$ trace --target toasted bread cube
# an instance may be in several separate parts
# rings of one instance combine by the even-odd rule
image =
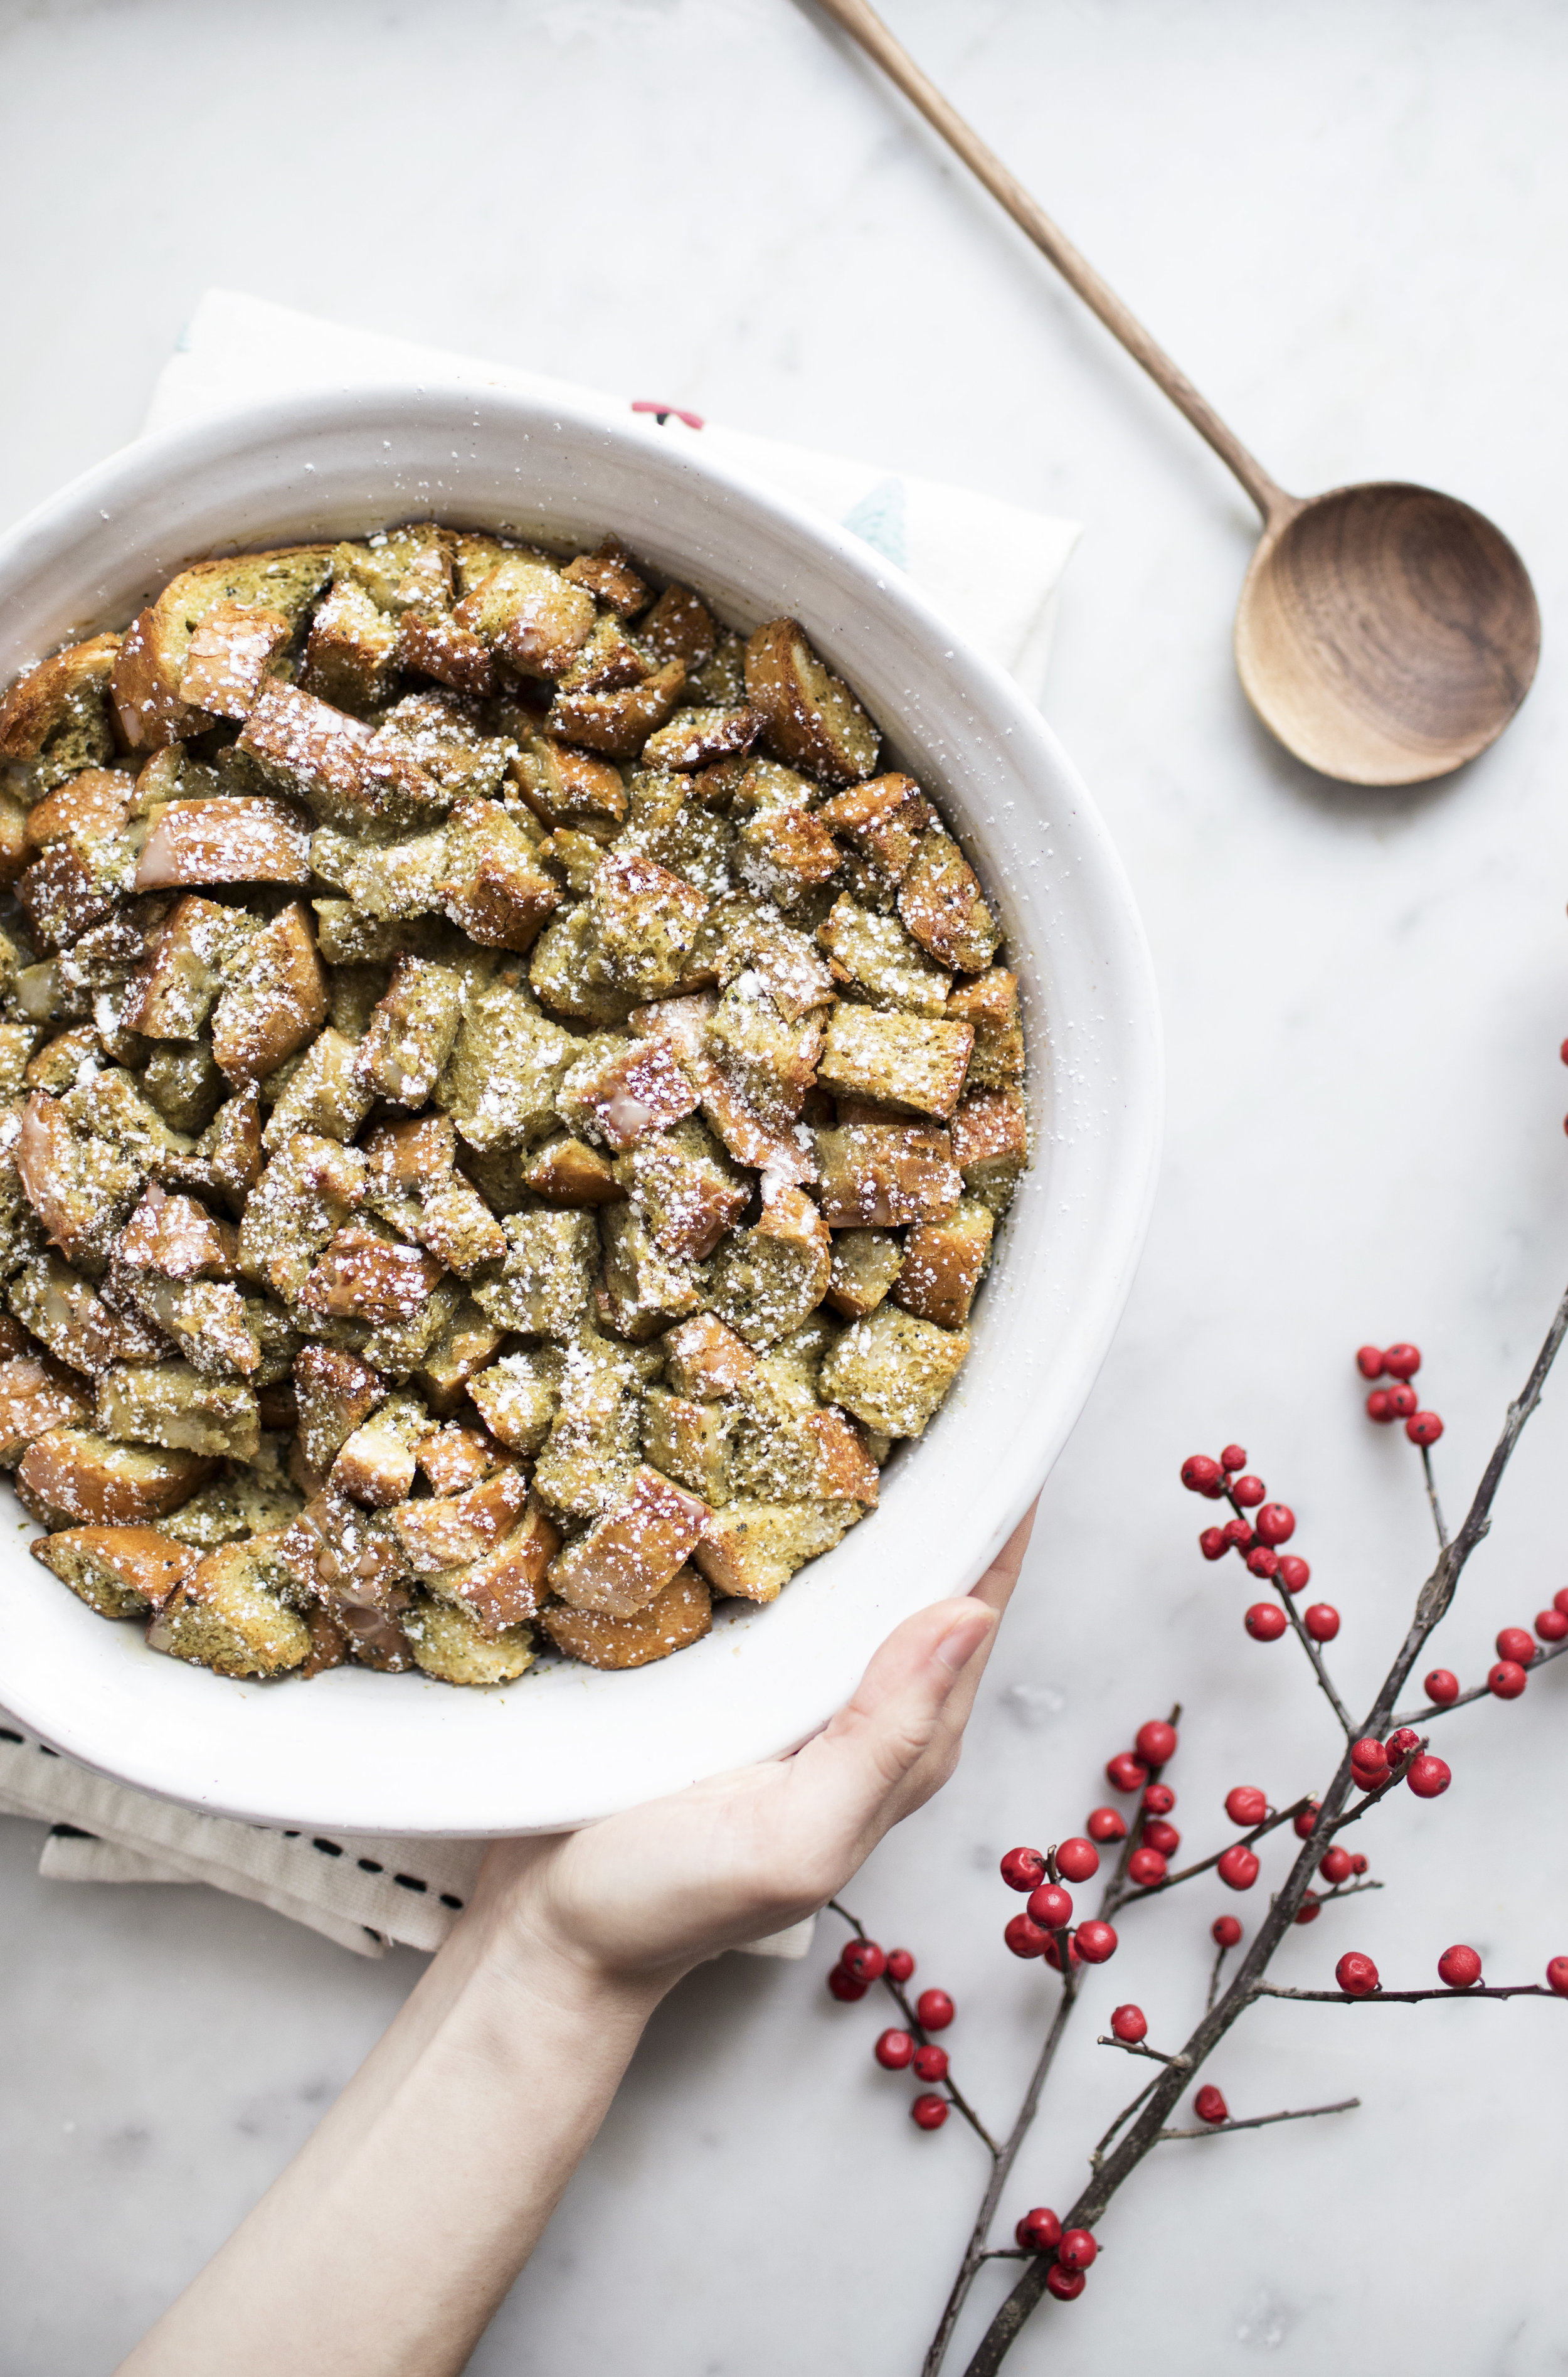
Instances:
[[[563,1356],[554,1347],[540,1347],[511,1354],[483,1368],[469,1380],[469,1393],[493,1438],[512,1451],[529,1454],[536,1453],[547,1439],[557,1411]]]
[[[705,979],[727,987],[743,973],[756,976],[787,1022],[798,1023],[813,1009],[828,1005],[835,996],[830,970],[806,934],[787,923],[775,910],[744,894],[733,894],[715,902],[697,934],[687,970],[688,983]]]
[[[480,1152],[520,1147],[544,1136],[555,1127],[555,1092],[576,1047],[569,1036],[540,1013],[531,997],[496,985],[469,1000],[453,1050],[435,1093],[438,1105],[450,1116],[464,1141]]]
[[[330,822],[351,823],[377,811],[374,794],[366,782],[366,759],[372,729],[345,712],[291,686],[268,685],[250,715],[237,746],[242,753],[255,762],[267,781],[307,800],[316,814]]]
[[[641,1343],[663,1332],[671,1323],[699,1308],[706,1299],[703,1279],[689,1267],[660,1251],[643,1215],[630,1202],[604,1208],[599,1224],[604,1252],[603,1284],[595,1299],[599,1320],[615,1334]]]
[[[877,1009],[841,1001],[831,1012],[817,1068],[817,1079],[838,1097],[868,1101],[946,1120],[953,1115],[962,1090],[973,1040],[973,1027],[967,1022]]]
[[[281,1533],[300,1512],[303,1497],[278,1474],[258,1465],[229,1464],[220,1477],[203,1488],[161,1523],[160,1533],[200,1552],[241,1537]]]
[[[349,899],[313,899],[317,944],[323,959],[334,969],[372,967],[390,962],[402,953],[410,938],[396,921],[362,916]]]
[[[558,568],[543,557],[514,550],[504,554],[491,571],[456,605],[454,619],[500,652],[523,675],[552,679],[563,675],[593,629],[597,615],[593,596],[583,588],[567,582]]]
[[[826,1219],[835,1231],[864,1226],[889,1228],[944,1218],[957,1204],[965,1184],[955,1162],[951,1134],[938,1128],[893,1122],[856,1122],[814,1134],[820,1171],[820,1205]]]
[[[276,1543],[278,1556],[298,1593],[318,1599],[347,1636],[350,1654],[355,1661],[387,1672],[406,1672],[412,1664],[411,1652],[399,1622],[412,1597],[408,1565],[387,1512],[369,1511],[330,1488],[315,1495]]]
[[[840,1228],[834,1233],[832,1242],[832,1266],[826,1301],[837,1311],[851,1319],[861,1319],[875,1309],[890,1291],[905,1259],[902,1242],[883,1228]]]
[[[828,952],[839,980],[853,984],[873,1006],[903,1009],[925,1016],[947,1015],[969,1022],[948,999],[952,977],[934,966],[896,917],[876,913],[841,896],[817,930],[817,941]]]
[[[892,1437],[920,1436],[947,1394],[967,1356],[970,1343],[966,1332],[944,1330],[885,1302],[872,1315],[848,1328],[826,1357],[820,1372],[820,1392],[873,1427]]]
[[[332,1463],[328,1482],[333,1490],[371,1508],[389,1507],[407,1499],[413,1486],[418,1451],[433,1427],[424,1404],[412,1393],[399,1392],[392,1395],[348,1437]]]
[[[207,1281],[174,1281],[152,1275],[131,1274],[123,1283],[127,1299],[144,1321],[152,1324],[148,1336],[159,1335],[156,1352],[178,1351],[205,1376],[218,1380],[241,1378],[261,1385],[267,1357],[251,1324],[250,1307],[235,1286]],[[131,1359],[147,1359],[144,1348],[126,1349]]]
[[[24,1354],[0,1360],[0,1467],[14,1468],[30,1444],[57,1427],[88,1422],[91,1416],[90,1404],[75,1384],[58,1378],[43,1362]]]
[[[180,1584],[149,1621],[147,1639],[151,1648],[225,1676],[272,1675],[300,1667],[311,1654],[311,1635],[303,1618],[260,1581],[265,1566],[250,1544],[235,1543],[207,1555],[188,1580]]]
[[[407,1244],[379,1235],[362,1224],[350,1223],[335,1235],[298,1290],[300,1303],[307,1312],[364,1321],[374,1330],[398,1325],[423,1313],[443,1273],[443,1267],[433,1256]]]
[[[151,608],[141,614],[125,640],[114,672],[113,695],[122,736],[130,749],[156,750],[203,727],[204,712],[181,697],[182,683],[203,624],[217,619],[219,633],[197,663],[203,681],[218,685],[213,658],[223,643],[221,627],[238,610],[280,617],[290,634],[330,573],[330,548],[324,545],[293,547],[197,564],[172,579]]]
[[[600,617],[570,665],[556,680],[557,698],[587,692],[607,692],[642,683],[652,672],[647,658],[613,618]]]
[[[693,1119],[641,1138],[636,1147],[617,1157],[616,1181],[630,1195],[659,1251],[679,1262],[700,1262],[714,1251],[726,1231],[737,1224],[751,1200],[751,1185],[728,1161],[721,1148],[701,1123]]]
[[[116,1441],[155,1445],[212,1456],[228,1455],[244,1461],[254,1458],[259,1447],[259,1416],[255,1391],[239,1380],[208,1379],[184,1360],[110,1367],[97,1380],[97,1414],[99,1429]]]
[[[510,1625],[490,1633],[462,1602],[422,1593],[402,1617],[403,1630],[418,1667],[434,1679],[455,1686],[481,1687],[508,1683],[520,1677],[533,1662],[532,1632],[527,1624]]]
[[[480,944],[525,953],[531,949],[549,915],[561,904],[560,886],[539,865],[533,844],[498,802],[473,800],[459,803],[454,811],[446,841],[445,874],[438,890],[446,915]]]
[[[315,1260],[361,1203],[365,1187],[365,1161],[361,1152],[302,1131],[287,1141],[271,1158],[246,1202],[240,1228],[239,1257],[241,1273],[286,1299],[298,1295]]]
[[[399,959],[386,992],[377,1005],[355,1061],[356,1078],[373,1096],[414,1107],[428,1100],[451,1054],[462,1015],[462,985],[455,970],[413,957]]]
[[[691,1568],[685,1568],[646,1607],[626,1619],[580,1611],[564,1603],[548,1604],[539,1620],[558,1650],[584,1663],[601,1669],[623,1670],[647,1665],[690,1646],[711,1630],[711,1598],[708,1587]]]
[[[688,587],[673,584],[666,588],[644,619],[638,632],[639,639],[655,662],[661,664],[678,660],[692,670],[703,666],[714,654],[717,633],[713,618],[699,597]]]
[[[527,1487],[519,1470],[508,1468],[500,1470],[457,1496],[401,1501],[392,1512],[390,1522],[410,1567],[420,1575],[434,1575],[477,1559],[512,1531],[527,1499]]]
[[[429,677],[457,691],[485,699],[496,693],[500,681],[494,659],[481,639],[443,610],[405,612],[398,622],[394,659],[397,669]]]
[[[827,1225],[813,1200],[799,1188],[782,1188],[766,1205],[755,1227],[727,1239],[715,1259],[711,1292],[712,1308],[753,1347],[771,1344],[793,1332],[824,1299],[831,1273],[831,1246]]]
[[[554,829],[601,820],[618,826],[627,816],[628,794],[621,774],[613,765],[545,735],[537,735],[525,743],[510,771],[531,812],[545,824]]]
[[[217,1462],[186,1451],[154,1450],[145,1445],[114,1441],[88,1428],[72,1425],[53,1429],[30,1445],[17,1471],[17,1490],[23,1508],[45,1524],[136,1524],[162,1518],[184,1503],[212,1475]]]
[[[462,1296],[449,1313],[443,1310],[439,1327],[421,1355],[412,1375],[432,1411],[439,1416],[449,1416],[461,1406],[469,1381],[493,1361],[506,1333],[488,1320],[471,1296]]]
[[[932,830],[921,837],[897,894],[898,914],[913,937],[943,966],[972,975],[990,968],[1001,938],[1000,929],[956,842],[945,832]]]
[[[824,1043],[826,1018],[814,1010],[792,1023],[782,1015],[758,974],[749,971],[739,975],[724,992],[707,1028],[706,1049],[721,1074],[766,1130],[780,1134],[799,1117],[807,1093],[815,1080]]]
[[[1013,1085],[1023,1079],[1025,1054],[1016,974],[995,964],[986,972],[958,984],[946,1002],[948,1015],[974,1025],[976,1039],[965,1084],[968,1091]]]
[[[121,1235],[116,1249],[116,1260],[125,1267],[173,1280],[233,1278],[237,1263],[238,1243],[234,1227],[213,1217],[200,1202],[187,1196],[172,1195],[156,1184],[148,1186]]]
[[[616,759],[636,758],[649,736],[665,724],[673,711],[685,681],[684,666],[677,660],[659,667],[641,682],[605,691],[558,692],[546,722],[551,735]]]
[[[654,861],[637,854],[613,854],[596,871],[589,897],[596,938],[617,986],[634,994],[640,1000],[657,999],[676,988],[708,903],[703,893]]]
[[[706,661],[688,664],[688,687],[707,702],[731,706],[746,700],[744,667],[746,639],[727,627],[719,632],[712,653]]]
[[[6,1296],[11,1311],[56,1359],[90,1379],[113,1360],[148,1360],[166,1349],[159,1332],[133,1313],[113,1308],[101,1298],[91,1283],[72,1270],[58,1255],[47,1253],[23,1264],[9,1284]]]
[[[567,1348],[559,1383],[557,1414],[534,1469],[534,1487],[552,1512],[565,1519],[594,1519],[622,1497],[640,1454],[640,1380],[629,1356],[611,1341],[580,1340]],[[485,1415],[495,1426],[493,1409]]]
[[[642,762],[645,767],[687,772],[705,769],[722,758],[749,751],[763,730],[761,714],[747,707],[700,706],[678,710],[669,723],[652,734],[643,747]]]
[[[212,1050],[219,1068],[234,1082],[263,1079],[315,1034],[327,1019],[327,986],[305,908],[296,902],[279,913],[248,945],[242,981],[220,997],[212,1018]]]
[[[711,1505],[720,1505],[730,1498],[729,1414],[716,1402],[695,1402],[659,1387],[650,1387],[644,1394],[641,1423],[642,1450],[647,1462]]]
[[[46,793],[86,769],[106,765],[114,756],[114,739],[110,721],[109,694],[112,676],[123,639],[118,634],[105,634],[62,651],[22,674],[0,698],[0,759],[30,763],[34,784]]]
[[[113,1619],[144,1614],[149,1607],[160,1607],[199,1566],[200,1554],[149,1527],[77,1527],[36,1539],[29,1548],[98,1614]]]
[[[833,1548],[863,1513],[854,1501],[772,1503],[737,1497],[713,1513],[693,1558],[714,1589],[723,1595],[765,1603],[772,1601],[793,1574],[808,1561]]]
[[[52,955],[111,919],[126,888],[126,866],[99,849],[85,855],[69,842],[58,842],[52,844],[17,880],[16,896],[26,915],[31,938],[42,949]]]
[[[506,1628],[518,1625],[536,1616],[548,1595],[544,1574],[561,1545],[561,1531],[532,1499],[511,1532],[476,1560],[427,1579],[430,1592],[464,1608],[488,1639],[493,1640]]]
[[[56,841],[65,841],[85,847],[123,832],[128,823],[136,788],[134,779],[124,773],[101,768],[89,768],[71,777],[24,814],[23,846],[30,858]]]
[[[318,1034],[276,1103],[262,1135],[263,1144],[270,1153],[300,1130],[347,1142],[351,1140],[370,1111],[374,1094],[357,1070],[355,1043],[329,1024]]]
[[[603,1153],[582,1141],[563,1132],[549,1141],[529,1158],[523,1171],[524,1185],[546,1202],[563,1207],[593,1206],[619,1201],[627,1194]]]
[[[954,1117],[952,1137],[955,1160],[961,1171],[966,1190],[998,1216],[1005,1212],[1016,1185],[1029,1160],[1027,1114],[1021,1094],[1011,1088],[980,1090],[963,1101]]]
[[[595,913],[588,902],[557,916],[547,926],[531,953],[529,984],[540,1004],[553,1013],[593,1023],[607,1024],[622,1021],[640,994],[618,982],[598,940]]]
[[[707,1505],[646,1464],[633,1475],[624,1498],[565,1547],[552,1562],[546,1575],[553,1591],[575,1608],[624,1619],[644,1607],[670,1583],[698,1541],[708,1514]]]
[[[503,1228],[477,1190],[465,1179],[453,1179],[427,1194],[409,1231],[442,1266],[464,1279],[471,1279],[483,1266],[505,1259],[507,1244]]]
[[[99,1138],[74,1133],[65,1104],[35,1092],[28,1099],[13,1151],[16,1172],[26,1201],[49,1239],[72,1261],[101,1272],[120,1224],[133,1205],[141,1183],[141,1168]]]
[[[630,556],[613,537],[607,537],[594,552],[579,554],[564,566],[562,575],[570,583],[583,587],[622,618],[633,617],[652,601],[651,591],[636,572]]]
[[[736,835],[736,870],[746,886],[788,910],[798,907],[838,872],[842,856],[829,833],[812,814],[802,809],[767,809],[752,818]]]
[[[686,1071],[665,1044],[652,1041],[619,1041],[608,1049],[595,1052],[571,1068],[562,1081],[557,1104],[564,1120],[601,1139],[618,1154],[647,1141],[651,1134],[663,1134],[695,1112],[699,1093]]]
[[[698,1313],[671,1331],[664,1341],[666,1380],[678,1395],[698,1399],[717,1398],[731,1393],[755,1369],[757,1357],[749,1345],[712,1312]]]
[[[316,609],[307,643],[303,685],[307,693],[350,711],[368,709],[384,700],[401,655],[400,620],[381,609],[363,588],[347,579],[337,583]]]
[[[255,705],[274,656],[291,640],[291,622],[279,612],[222,601],[207,613],[189,638],[178,687],[180,701],[219,718],[244,719]]]
[[[878,1498],[878,1474],[855,1427],[839,1413],[816,1409],[796,1410],[770,1390],[774,1382],[759,1377],[742,1387],[732,1414],[729,1475],[734,1494],[770,1503],[850,1501],[873,1508]]]
[[[949,1330],[961,1329],[967,1322],[975,1292],[989,1262],[994,1224],[991,1212],[980,1201],[966,1198],[945,1220],[911,1228],[906,1242],[903,1262],[892,1293],[897,1302],[909,1311]]]
[[[137,861],[134,889],[139,892],[160,888],[273,882],[304,886],[311,878],[309,821],[303,813],[279,800],[223,798],[184,802],[153,809],[148,837]]]
[[[307,1466],[324,1476],[346,1441],[387,1396],[387,1384],[375,1371],[349,1353],[308,1344],[296,1357],[293,1373],[299,1410],[299,1438]]]
[[[130,984],[122,1017],[126,1025],[154,1039],[196,1040],[218,998],[242,968],[244,954],[262,929],[258,922],[244,913],[189,895],[175,904]]]
[[[488,1431],[453,1421],[432,1430],[427,1421],[417,1445],[417,1465],[437,1497],[449,1497],[460,1493],[498,1469],[513,1466],[506,1450]]]
[[[187,1153],[173,1152],[159,1160],[159,1176],[170,1185],[189,1188],[203,1196],[227,1200],[232,1210],[237,1210],[259,1179],[264,1161],[259,1086],[251,1081],[224,1100],[200,1137],[195,1149]]]
[[[600,1258],[599,1228],[592,1212],[575,1210],[542,1210],[508,1216],[504,1224],[509,1248],[498,1277],[476,1284],[473,1292],[483,1311],[501,1327],[557,1339],[568,1339],[576,1333],[589,1310]]]
[[[453,595],[452,533],[430,520],[378,532],[362,543],[340,543],[332,553],[333,585],[353,584],[363,590],[379,608],[396,613],[434,604],[445,606]]]
[[[803,629],[793,619],[779,618],[755,631],[746,647],[745,675],[748,701],[763,715],[767,743],[778,757],[833,783],[851,783],[870,775],[874,769],[880,738],[876,728],[846,684],[829,672],[806,639]]]
[[[732,1160],[766,1175],[770,1180],[788,1185],[798,1185],[816,1178],[816,1160],[810,1131],[799,1126],[775,1130],[765,1126],[745,1104],[717,1066],[707,1062],[700,1077],[701,1110],[705,1120]]]

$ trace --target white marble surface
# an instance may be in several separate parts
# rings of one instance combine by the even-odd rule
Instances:
[[[1002,1951],[998,1851],[1081,1822],[1105,1754],[1174,1697],[1191,1714],[1174,1780],[1189,1840],[1218,1840],[1220,1792],[1240,1778],[1285,1795],[1324,1779],[1334,1738],[1294,1651],[1245,1640],[1240,1571],[1203,1566],[1178,1461],[1235,1435],[1301,1516],[1301,1546],[1346,1619],[1336,1665],[1353,1699],[1380,1673],[1429,1551],[1410,1449],[1360,1421],[1348,1353],[1366,1335],[1421,1341],[1450,1500],[1467,1492],[1568,1268],[1561,1039],[1568,1024],[1562,635],[1568,547],[1562,448],[1568,23],[1549,0],[1322,0],[1296,11],[1225,0],[888,2],[895,25],[1289,484],[1404,474],[1462,492],[1515,537],[1536,574],[1547,626],[1542,680],[1502,748],[1445,786],[1373,800],[1308,777],[1254,728],[1231,675],[1226,634],[1251,522],[1219,468],[900,110],[789,0],[447,0],[439,12],[375,0],[208,11],[191,0],[37,0],[0,13],[0,181],[11,226],[0,518],[131,433],[181,317],[207,281],[686,403],[729,422],[996,490],[1082,519],[1047,705],[1117,831],[1146,915],[1166,997],[1172,1094],[1164,1188],[1140,1283],[1099,1391],[1048,1490],[1036,1549],[957,1781],[871,1864],[851,1902],[960,1998],[955,2061],[987,2108],[1016,2093],[1041,1983]],[[1169,2377],[1367,2367],[1544,2377],[1568,2358],[1555,2260],[1565,2014],[1527,2004],[1255,2013],[1213,2068],[1238,2112],[1360,2093],[1346,2120],[1171,2149],[1117,2200],[1085,2299],[1041,2314],[1012,2357],[1021,2376],[1157,2366]],[[805,1968],[726,1960],[664,2007],[600,2142],[472,2367],[766,2377],[914,2370],[981,2172],[959,2127],[921,2137],[869,2056],[872,2011],[830,2006],[818,1953]],[[8,2150],[1,2165],[5,2377],[86,2377],[109,2366],[296,2146],[415,1977],[411,1954],[366,1966],[255,1910],[189,1890],[68,1891],[36,1881],[37,1828],[2,1826]],[[1347,1945],[1372,1950],[1389,1981],[1423,1982],[1451,1939],[1473,1940],[1495,1977],[1531,1977],[1568,1942],[1568,1866],[1550,1758],[1568,1685],[1565,1666],[1449,1726],[1455,1788],[1436,1808],[1402,1797],[1367,1843],[1390,1887],[1292,1937],[1280,1976],[1315,1986]],[[1539,1418],[1440,1649],[1467,1678],[1561,1582],[1562,1392]],[[1201,1886],[1127,1922],[1102,1998],[1136,1997],[1172,2040],[1200,2001],[1206,1927],[1222,1894]],[[1080,2038],[1026,2156],[1011,2207],[1067,2199],[1129,2073]]]

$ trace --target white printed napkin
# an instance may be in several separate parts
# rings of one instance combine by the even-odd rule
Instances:
[[[39,1870],[47,1880],[107,1882],[203,1882],[267,1905],[363,1955],[381,1955],[393,1941],[430,1952],[440,1946],[472,1887],[485,1845],[481,1842],[281,1832],[200,1813],[107,1780],[60,1756],[0,1712],[0,1814],[49,1822]],[[967,639],[998,663],[1035,699],[1042,687],[1061,577],[1079,532],[1078,527],[993,498],[716,427],[659,400],[655,390],[626,399],[671,435],[695,436],[722,461],[852,530],[908,577]],[[535,373],[464,359],[393,337],[353,330],[235,293],[208,290],[158,380],[145,426],[159,430],[233,409],[265,394],[358,385],[412,372],[427,385],[508,388],[547,398],[603,397]],[[746,1953],[793,1957],[806,1953],[814,1926],[810,1920],[752,1945]]]

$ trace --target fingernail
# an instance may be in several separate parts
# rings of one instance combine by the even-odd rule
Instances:
[[[991,1614],[983,1608],[977,1608],[973,1615],[960,1619],[937,1646],[935,1656],[938,1662],[956,1674],[964,1667],[989,1630]]]

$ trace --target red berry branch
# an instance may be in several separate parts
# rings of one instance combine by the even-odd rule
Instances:
[[[937,2377],[975,2282],[992,2261],[1024,2264],[968,2364],[967,2377],[992,2377],[1043,2294],[1068,2302],[1083,2294],[1099,2251],[1095,2231],[1115,2194],[1156,2145],[1354,2110],[1358,2098],[1237,2118],[1212,2080],[1197,2086],[1191,2101],[1196,2126],[1173,2125],[1169,2117],[1236,2020],[1261,1999],[1353,2005],[1568,1995],[1568,1954],[1551,1957],[1543,1981],[1485,1985],[1478,1951],[1460,1942],[1437,1956],[1438,1988],[1384,1989],[1373,1959],[1354,1948],[1338,1955],[1332,1989],[1289,1989],[1265,1980],[1269,1963],[1292,1926],[1310,1924],[1337,1901],[1384,1885],[1337,1836],[1402,1787],[1422,1801],[1440,1798],[1454,1779],[1448,1763],[1430,1750],[1429,1723],[1477,1700],[1516,1701],[1534,1671],[1568,1651],[1568,1587],[1534,1623],[1503,1628],[1487,1678],[1467,1690],[1443,1666],[1424,1675],[1425,1705],[1396,1714],[1395,1703],[1432,1633],[1449,1610],[1468,1558],[1488,1529],[1492,1503],[1520,1432],[1534,1410],[1568,1327],[1565,1295],[1455,1535],[1447,1533],[1430,1451],[1444,1432],[1440,1416],[1420,1407],[1413,1385],[1422,1356],[1412,1344],[1359,1349],[1369,1418],[1382,1426],[1400,1421],[1420,1453],[1439,1548],[1400,1647],[1364,1720],[1353,1721],[1326,1668],[1323,1647],[1340,1634],[1340,1612],[1326,1601],[1296,1607],[1312,1574],[1306,1559],[1280,1548],[1296,1535],[1294,1511],[1270,1499],[1238,1444],[1182,1463],[1182,1483],[1204,1499],[1229,1503],[1232,1517],[1201,1531],[1198,1547],[1211,1563],[1235,1554],[1276,1595],[1247,1607],[1242,1623],[1253,1641],[1275,1642],[1293,1630],[1344,1734],[1344,1751],[1324,1790],[1277,1809],[1260,1786],[1239,1782],[1225,1794],[1224,1815],[1241,1836],[1179,1868],[1175,1792],[1163,1777],[1178,1749],[1180,1709],[1146,1723],[1104,1769],[1112,1792],[1136,1802],[1130,1818],[1110,1804],[1091,1810],[1083,1831],[1043,1849],[1016,1845],[1001,1858],[1001,1880],[1026,1901],[1002,1927],[1006,1949],[1055,1973],[1043,2040],[1011,2129],[993,2135],[955,2084],[947,2053],[929,2037],[954,2021],[953,2001],[940,1989],[906,1997],[915,1961],[907,1950],[885,1953],[837,1901],[852,1935],[827,1980],[834,1997],[853,2001],[880,1981],[905,2019],[875,2040],[876,2061],[929,2084],[909,2107],[918,2126],[935,2131],[957,2109],[984,2147],[991,2163],[986,2186],[922,2373]],[[1153,2044],[1143,2007],[1117,2004],[1098,2044],[1152,2063],[1154,2076],[1113,2119],[1088,2156],[1089,2179],[1065,2214],[1036,2205],[1016,2216],[1012,2246],[990,2242],[1012,2173],[1076,2003],[1120,1942],[1113,1920],[1207,1873],[1237,1894],[1254,1888],[1264,1869],[1258,1846],[1288,1824],[1300,1845],[1227,1988],[1224,1968],[1245,1937],[1239,1917],[1223,1912],[1209,1926],[1216,1951],[1204,2015],[1182,2047],[1170,2053]],[[1093,1911],[1081,1912],[1075,1897],[1101,1870],[1101,1850],[1115,1855]]]

